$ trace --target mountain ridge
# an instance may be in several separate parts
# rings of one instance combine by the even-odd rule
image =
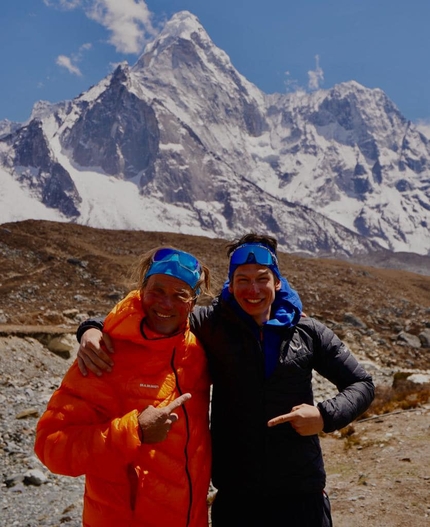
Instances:
[[[0,224],[0,265],[2,269],[0,284],[0,311],[3,315],[3,323],[32,325],[56,323],[49,319],[49,314],[55,307],[58,313],[76,306],[83,312],[103,315],[134,286],[129,277],[140,255],[156,246],[171,245],[193,253],[211,268],[212,274],[212,286],[214,293],[218,292],[226,279],[227,267],[226,244],[233,239],[211,238],[193,235],[163,232],[101,229],[76,224],[37,220]],[[430,275],[418,274],[401,269],[377,267],[347,260],[317,258],[280,251],[279,255],[280,269],[300,295],[306,312],[333,320],[342,318],[344,312],[351,311],[358,317],[369,318],[377,332],[384,325],[394,325],[400,314],[407,324],[425,328],[430,310]],[[390,324],[383,324],[388,312],[393,319]]]
[[[134,66],[122,63],[110,75],[72,100],[51,105],[42,101],[35,105],[30,121],[22,125],[0,122],[0,183],[0,223],[33,218],[77,223],[103,228],[172,231],[215,237],[233,237],[252,229],[274,234],[284,250],[319,256],[348,257],[380,251],[430,254],[430,141],[402,116],[382,90],[366,88],[354,81],[310,93],[265,94],[236,71],[226,53],[215,46],[196,17],[187,11],[175,14],[155,40],[149,44]],[[27,204],[19,210],[13,205],[19,199]]]

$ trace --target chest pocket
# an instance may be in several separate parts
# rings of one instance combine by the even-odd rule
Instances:
[[[170,372],[168,375],[147,375],[143,374],[134,376],[127,380],[125,387],[125,399],[136,405],[136,402],[148,404],[152,404],[173,398],[176,387],[176,381],[174,373]]]
[[[312,404],[313,399],[312,390],[313,350],[307,346],[300,337],[295,332],[290,339],[283,342],[278,364],[274,372],[267,382],[265,395],[267,404],[270,409],[270,415],[278,415],[289,412],[293,406],[304,403]]]
[[[303,341],[297,333],[294,333],[291,339],[285,343],[281,350],[280,359],[280,364],[277,372],[285,380],[287,380],[289,385],[295,389],[300,385],[304,388],[309,386],[312,378],[313,360],[313,351]]]

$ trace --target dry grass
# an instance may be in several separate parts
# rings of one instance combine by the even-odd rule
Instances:
[[[417,384],[408,380],[409,373],[401,372],[395,375],[392,386],[376,386],[374,400],[369,408],[357,421],[362,421],[374,418],[388,414],[411,410],[421,407],[430,401],[430,383],[422,384]],[[372,442],[363,442],[353,423],[338,431],[337,437],[344,441],[344,446],[345,450],[359,446],[363,447],[370,446]]]
[[[367,412],[361,417],[364,418],[374,415],[380,415],[392,412],[398,410],[407,410],[415,408],[428,402],[430,398],[430,384],[417,384],[408,380],[410,374],[401,372],[395,375],[392,386],[376,386],[375,398]]]

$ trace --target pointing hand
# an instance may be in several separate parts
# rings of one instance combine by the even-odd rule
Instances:
[[[290,422],[291,425],[297,433],[303,436],[315,435],[322,431],[324,426],[324,421],[317,407],[306,404],[302,404],[292,408],[291,412],[274,418],[268,421],[268,426],[271,427],[278,425],[282,423]]]
[[[152,405],[148,406],[145,410],[140,413],[138,417],[139,424],[143,435],[142,443],[156,443],[165,440],[172,425],[174,423],[179,419],[178,414],[174,412],[174,411],[191,398],[191,394],[185,393],[174,400],[166,406],[156,408]]]

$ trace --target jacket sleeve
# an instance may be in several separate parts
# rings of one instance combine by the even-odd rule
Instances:
[[[117,415],[115,396],[107,381],[91,376],[83,381],[75,362],[67,373],[61,385],[53,394],[44,413],[37,425],[35,447],[35,452],[44,465],[55,473],[71,476],[78,476],[84,474],[93,474],[110,479],[124,473],[124,466],[133,461],[138,450],[142,446],[139,435],[138,411],[134,410],[125,415]]]
[[[77,330],[76,335],[78,342],[80,343],[82,336],[85,332],[87,330],[91,328],[95,328],[101,330],[99,331],[103,331],[104,325],[104,318],[100,317],[95,317],[97,318],[93,318],[87,319],[80,323]]]
[[[360,364],[348,348],[336,335],[333,331],[324,325],[314,320],[315,328],[313,344],[314,348],[315,370],[335,385],[340,392],[334,397],[317,404],[324,421],[324,432],[331,432],[345,427],[367,410],[374,398],[374,384],[371,376]]]
[[[190,325],[193,333],[200,339],[204,336],[205,332],[208,328],[208,320],[211,316],[213,312],[213,306],[211,305],[209,306],[195,306],[190,316]]]

